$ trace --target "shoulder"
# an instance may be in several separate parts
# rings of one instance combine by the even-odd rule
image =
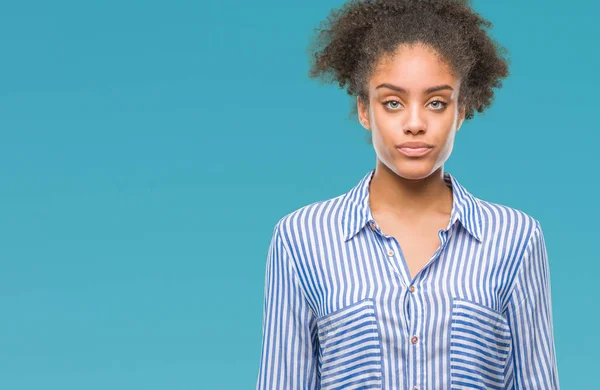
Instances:
[[[481,217],[480,222],[487,238],[492,240],[496,240],[498,244],[505,243],[509,241],[528,242],[540,228],[540,224],[539,220],[529,213],[519,208],[478,198],[475,199],[478,203]]]
[[[283,240],[291,247],[295,246],[293,242],[305,241],[316,234],[332,234],[338,231],[341,224],[343,211],[345,210],[345,205],[346,193],[341,195],[307,204],[297,208],[285,214],[279,219],[275,225],[274,231],[282,236]]]

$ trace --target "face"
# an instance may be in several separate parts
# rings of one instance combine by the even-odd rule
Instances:
[[[418,44],[410,46],[401,45],[395,55],[384,59],[379,63],[369,82],[369,106],[365,105],[358,99],[358,111],[360,123],[368,130],[372,132],[372,138],[379,164],[383,164],[397,175],[410,180],[426,178],[440,168],[450,156],[453,146],[455,133],[460,127],[464,119],[464,109],[458,106],[458,98],[460,81],[449,66],[441,60],[431,48]],[[427,149],[403,148],[399,146],[406,142],[423,143]]]

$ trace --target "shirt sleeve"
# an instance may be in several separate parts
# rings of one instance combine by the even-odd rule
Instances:
[[[304,296],[290,255],[282,238],[280,222],[275,227],[268,251],[265,276],[261,355],[256,390],[292,389],[315,390],[320,389],[320,379],[318,367],[318,343],[316,319]]]
[[[559,390],[559,382],[554,339],[550,275],[546,245],[540,223],[536,220],[536,225],[525,250],[520,268],[517,272],[514,288],[507,307],[507,318],[511,329],[513,346],[511,364],[514,377],[512,390]]]

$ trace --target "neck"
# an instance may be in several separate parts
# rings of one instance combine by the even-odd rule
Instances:
[[[380,211],[393,214],[400,218],[411,218],[433,213],[450,214],[452,209],[452,191],[445,183],[443,177],[443,166],[427,177],[415,180],[404,178],[398,175],[378,160],[375,172],[369,187],[369,196],[371,209],[373,213]]]

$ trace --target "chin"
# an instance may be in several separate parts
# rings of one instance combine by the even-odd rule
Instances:
[[[395,173],[399,176],[407,180],[421,180],[426,178],[430,176],[436,170],[433,165],[431,161],[427,160],[417,160],[419,159],[407,160],[409,161],[403,159],[402,161],[397,161],[389,168]]]

